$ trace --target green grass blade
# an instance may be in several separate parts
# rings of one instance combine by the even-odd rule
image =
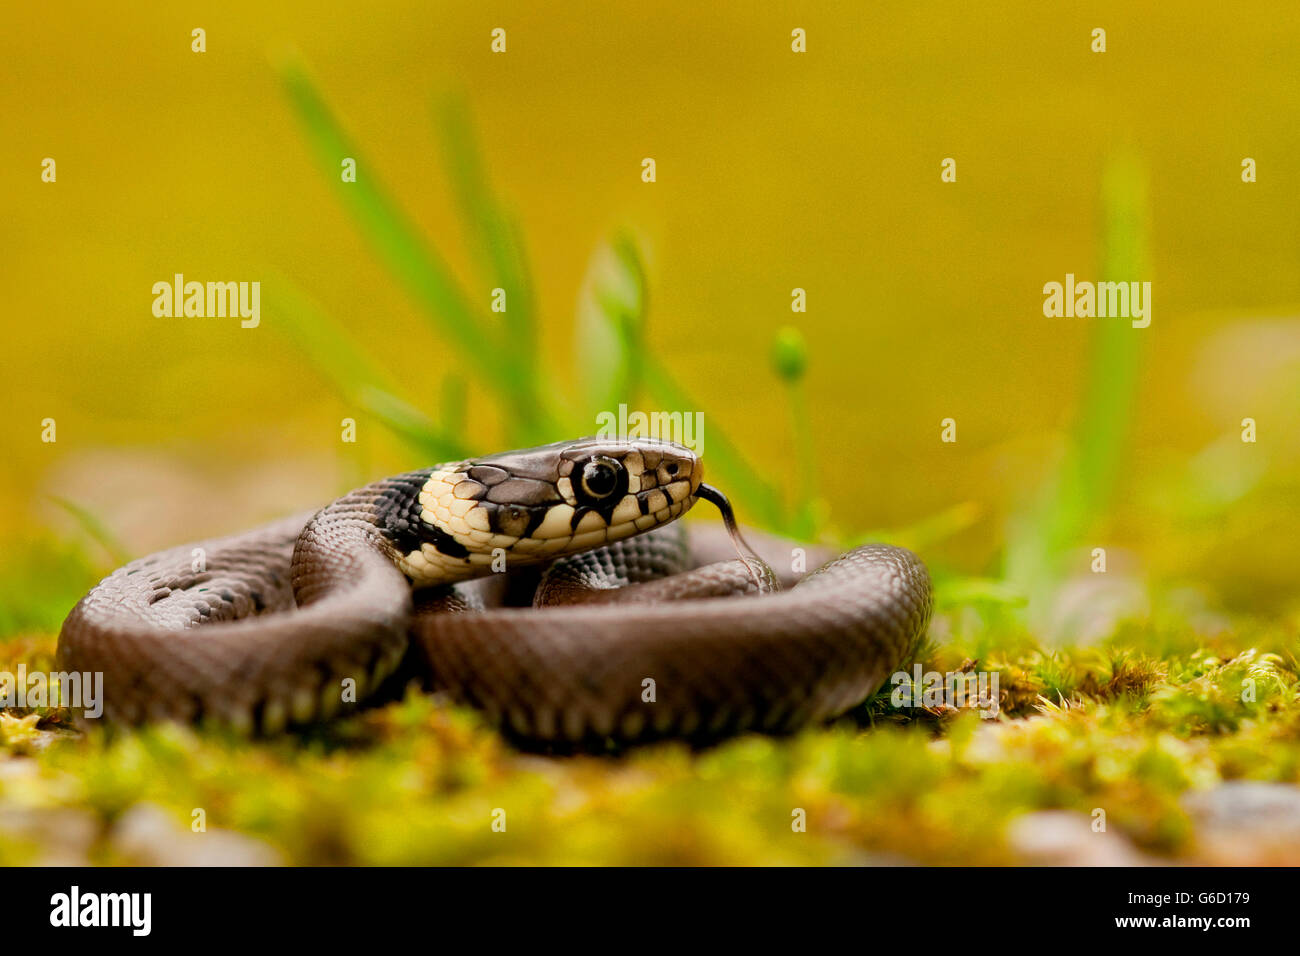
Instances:
[[[1012,607],[1024,607],[1028,600],[1026,595],[999,579],[968,577],[959,577],[944,580],[942,588],[936,589],[936,609],[943,610],[977,604],[1002,605]]]
[[[463,97],[448,95],[438,104],[435,115],[453,195],[469,234],[470,244],[486,277],[506,292],[506,310],[502,317],[505,336],[521,358],[521,370],[529,377],[528,388],[535,388],[536,320],[533,285],[522,238],[517,222],[489,187],[483,159]]]
[[[372,415],[421,454],[435,461],[452,460],[466,456],[465,446],[455,436],[459,432],[447,424],[439,425],[409,402],[397,395],[388,376],[374,365],[341,326],[287,279],[275,275],[268,281],[280,306],[271,325],[284,333],[302,350],[321,376],[347,404],[355,406]]]
[[[104,550],[115,565],[119,566],[128,563],[127,550],[117,538],[93,512],[63,497],[48,494],[47,499],[69,514],[88,537],[100,546]]]
[[[584,285],[577,319],[576,346],[583,387],[583,404],[593,421],[598,411],[614,412],[622,401],[633,405],[643,386],[661,409],[685,411],[699,408],[656,357],[643,338],[648,308],[644,265],[635,239],[621,232],[594,254]],[[773,531],[792,532],[775,490],[757,475],[726,436],[711,422],[706,437],[706,460],[709,473],[721,477],[719,482],[732,498],[755,510],[760,521]]]
[[[1051,597],[1063,571],[1062,558],[1068,551],[1088,545],[1085,536],[1095,531],[1115,488],[1135,410],[1138,375],[1145,330],[1133,328],[1127,318],[1092,318],[1091,352],[1079,417],[1057,468],[1026,507],[1012,515],[1008,527],[1005,566],[1006,578],[1030,597],[1030,621],[1041,624],[1050,610]],[[1133,159],[1118,157],[1109,162],[1102,187],[1104,230],[1102,238],[1101,281],[1138,281],[1147,276],[1145,179],[1141,168]]]
[[[1122,463],[1134,415],[1141,354],[1147,331],[1133,328],[1126,319],[1097,319],[1094,349],[1077,438],[1079,464],[1078,509],[1084,521],[1090,520],[1109,504]],[[1102,281],[1136,281],[1148,276],[1145,236],[1146,200],[1144,175],[1134,159],[1120,158],[1109,164],[1104,181],[1105,233],[1103,248]]]
[[[459,439],[452,436],[458,433],[442,429],[416,407],[387,391],[373,387],[364,387],[357,393],[356,402],[362,409],[376,418],[390,430],[425,455],[427,464],[457,460],[467,457],[473,452]]]
[[[907,526],[889,529],[878,529],[854,534],[845,543],[849,548],[884,541],[921,552],[970,528],[978,522],[984,510],[978,503],[967,501],[950,507]]]
[[[581,399],[585,413],[593,422],[597,413],[616,410],[620,402],[635,403],[640,389],[644,349],[643,332],[647,307],[645,272],[636,242],[627,234],[619,234],[609,242],[600,244],[592,255],[581,291],[575,325],[576,366],[583,373],[576,376],[582,390]]]
[[[279,307],[276,314],[266,325],[287,336],[326,380],[344,394],[352,394],[362,386],[386,383],[388,376],[377,367],[338,321],[329,316],[317,302],[304,293],[290,280],[276,273],[265,281]]]
[[[785,390],[795,454],[795,480],[792,484],[791,499],[787,501],[790,517],[791,533],[797,537],[810,540],[818,538],[823,518],[829,511],[828,503],[814,491],[821,487],[817,479],[817,466],[804,381],[807,365],[807,346],[801,332],[791,325],[779,330],[773,342],[771,354],[772,368]]]
[[[418,230],[379,184],[378,179],[333,113],[298,57],[287,57],[279,66],[283,86],[328,175],[337,176],[342,157],[356,158],[359,172],[355,183],[337,182],[335,188],[374,249],[422,310],[440,336],[457,349],[465,362],[477,368],[483,381],[506,399],[518,421],[533,422],[543,415],[546,404],[528,389],[529,376],[520,354],[492,332],[482,309],[474,307],[441,257],[423,239]]]

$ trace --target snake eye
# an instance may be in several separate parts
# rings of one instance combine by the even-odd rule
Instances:
[[[618,465],[610,459],[597,458],[590,461],[584,466],[581,477],[581,488],[590,498],[599,499],[607,497],[615,490],[617,483],[617,471]]]

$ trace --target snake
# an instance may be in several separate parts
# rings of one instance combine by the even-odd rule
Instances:
[[[132,561],[107,576],[81,599],[62,625],[57,652],[61,668],[102,675],[102,718],[114,725],[217,722],[251,734],[271,734],[324,721],[382,698],[394,681],[418,678],[430,692],[476,709],[520,745],[599,747],[668,738],[711,740],[748,731],[779,734],[835,719],[863,703],[914,653],[928,625],[933,601],[928,569],[911,550],[876,543],[839,553],[750,530],[757,547],[740,534],[726,496],[704,481],[703,455],[667,440],[584,438],[432,466],[370,483],[321,508],[242,533],[183,545]],[[676,522],[701,499],[719,506],[724,524]]]

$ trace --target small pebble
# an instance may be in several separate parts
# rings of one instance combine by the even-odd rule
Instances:
[[[109,838],[113,851],[135,864],[151,866],[276,866],[283,862],[278,852],[263,842],[239,833],[209,826],[204,832],[195,832],[183,825],[171,814],[155,804],[141,802],[135,805],[118,820]]]
[[[1007,839],[1012,850],[1028,865],[1053,866],[1143,866],[1157,862],[1139,852],[1124,835],[1114,831],[1094,831],[1092,818],[1081,813],[1056,810],[1029,813],[1013,820],[1008,829]]]
[[[1209,790],[1193,792],[1184,796],[1183,805],[1197,826],[1195,862],[1213,865],[1300,865],[1300,788],[1289,784],[1249,781],[1234,781],[1221,784]]]

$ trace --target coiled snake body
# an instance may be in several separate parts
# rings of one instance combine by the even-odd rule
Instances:
[[[324,719],[369,696],[401,665],[417,660],[429,686],[477,707],[517,740],[584,745],[670,736],[710,738],[751,729],[778,733],[839,715],[867,698],[911,654],[924,631],[931,608],[930,582],[923,564],[907,550],[883,546],[858,547],[803,577],[754,571],[756,563],[727,558],[729,540],[708,528],[687,542],[675,520],[701,497],[716,499],[695,453],[667,441],[587,439],[437,466],[375,482],[318,511],[238,535],[159,552],[120,568],[88,593],[64,622],[59,644],[61,667],[104,674],[104,714],[117,722],[212,719],[262,733]],[[776,568],[791,566],[790,544],[766,538],[760,549]]]

